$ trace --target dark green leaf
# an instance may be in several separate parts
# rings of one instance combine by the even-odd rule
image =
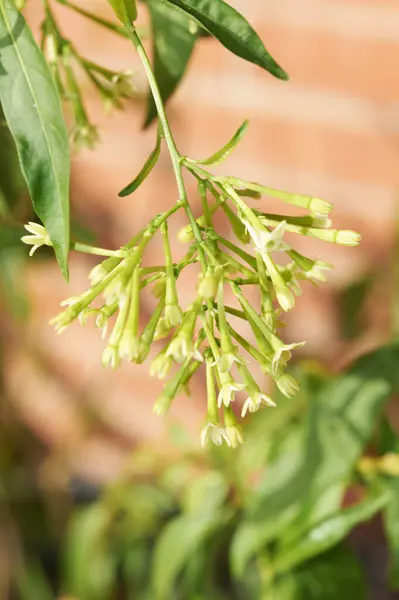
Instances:
[[[155,0],[149,0],[148,4],[153,32],[153,65],[155,76],[163,101],[167,102],[180,82],[185,72],[197,38],[197,33],[192,31],[189,18],[169,4]],[[147,115],[145,126],[149,125],[155,117],[157,113],[152,94],[150,93],[148,99]]]
[[[17,572],[15,576],[15,581],[19,594],[21,600],[54,600],[54,593],[42,567],[39,562],[32,562],[21,567]]]
[[[385,402],[392,392],[399,389],[399,373],[396,366],[399,359],[399,346],[392,345],[372,353],[359,360],[349,373],[327,383],[318,390],[306,418],[306,425],[293,442],[288,459],[286,447],[269,469],[252,502],[247,508],[247,515],[238,528],[231,549],[232,567],[237,576],[242,576],[248,561],[269,541],[273,539],[288,526],[293,530],[298,531],[314,522],[314,510],[320,517],[320,509],[317,505],[320,494],[326,493],[328,487],[339,488],[347,480],[368,440],[372,434],[375,422]],[[322,508],[324,513],[328,504]]]
[[[133,193],[140,186],[150,173],[154,167],[160,155],[161,145],[161,137],[159,134],[157,137],[156,145],[154,149],[149,156],[138,175],[124,188],[118,193],[119,197],[125,197]]]
[[[379,437],[378,450],[379,454],[394,453],[399,453],[399,435],[393,428],[387,417],[383,417],[380,428],[379,433]]]
[[[346,339],[352,339],[361,334],[364,329],[364,306],[371,289],[375,281],[375,277],[368,275],[352,283],[342,290],[338,298],[338,303],[341,326],[342,333]]]
[[[57,259],[64,276],[68,276],[67,258],[69,247],[69,191],[70,169],[69,144],[60,101],[51,73],[43,55],[38,47],[26,22],[10,0],[0,0],[0,99],[7,122],[16,144],[22,170],[29,189],[34,209],[46,228],[52,241]]]
[[[223,0],[168,0],[168,2],[183,10],[207,30],[229,50],[236,55],[261,67],[280,79],[288,79],[287,73],[279,66],[266,49],[263,43],[255,31],[243,16]]]
[[[264,591],[263,598],[275,598],[279,600],[354,600],[366,600],[368,596],[364,576],[357,559],[351,551],[342,544],[332,550],[308,562],[301,567],[286,575],[277,579],[274,586]]]

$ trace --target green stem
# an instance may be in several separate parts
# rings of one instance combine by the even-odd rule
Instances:
[[[70,245],[70,249],[79,252],[95,255],[110,257],[123,258],[123,254],[119,251],[115,251],[88,245],[78,242],[74,242],[72,241]]]
[[[200,230],[192,212],[188,199],[182,173],[182,158],[177,149],[166,114],[164,105],[158,85],[149,59],[139,36],[134,26],[126,23],[125,27],[129,37],[134,45],[145,70],[159,118],[171,159],[174,171],[180,199],[184,207],[190,222],[197,246],[198,252],[203,270],[206,271],[206,260],[202,246],[202,239]]]

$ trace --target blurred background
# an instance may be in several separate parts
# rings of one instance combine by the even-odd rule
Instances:
[[[395,273],[399,187],[399,5],[393,0],[237,0],[229,2],[248,18],[273,54],[290,75],[290,82],[277,81],[259,69],[233,56],[210,38],[203,39],[196,47],[187,75],[167,108],[180,152],[193,157],[205,157],[226,142],[245,117],[251,121],[245,139],[220,170],[273,187],[324,198],[334,203],[333,220],[335,227],[358,230],[364,239],[357,249],[300,240],[299,250],[335,265],[328,284],[320,287],[306,286],[294,312],[287,317],[286,341],[308,340],[306,346],[297,353],[301,360],[331,374],[346,368],[354,358],[387,342],[399,333],[395,295]],[[179,398],[165,422],[152,413],[153,403],[162,385],[148,375],[148,365],[124,365],[115,373],[101,369],[102,344],[98,331],[90,323],[83,328],[76,323],[58,337],[47,321],[59,311],[60,300],[85,291],[94,257],[71,254],[69,285],[64,282],[50,252],[40,251],[28,261],[26,248],[3,225],[0,239],[1,464],[20,511],[29,505],[32,515],[26,530],[40,522],[37,496],[45,499],[50,532],[58,531],[69,512],[66,488],[83,501],[95,497],[101,487],[119,479],[133,448],[162,448],[162,456],[174,461],[189,438],[190,452],[199,452],[199,434],[204,413],[205,391],[203,375],[197,374],[190,399]],[[116,193],[137,173],[154,145],[155,126],[142,131],[146,82],[129,43],[59,6],[53,6],[63,28],[85,57],[115,70],[134,69],[138,95],[120,111],[107,116],[89,84],[82,80],[92,121],[99,125],[101,140],[95,151],[82,150],[72,158],[72,213],[74,237],[113,249],[121,246],[157,212],[168,208],[176,197],[176,187],[166,151],[151,176],[132,197],[120,199]],[[3,200],[19,223],[33,218],[11,141],[2,131],[0,181]],[[37,34],[42,17],[40,2],[29,0],[25,15]],[[86,0],[84,8],[111,19],[106,1]],[[146,260],[155,265],[163,259],[160,239],[150,246]],[[182,286],[183,303],[189,300],[196,274]],[[143,295],[144,314],[151,314],[155,301],[150,293]],[[186,222],[180,212],[171,225],[171,238]],[[387,409],[393,429],[399,421],[394,400]],[[200,211],[194,183],[188,181],[194,210]],[[7,547],[0,544],[0,563],[6,572]],[[378,541],[371,559],[378,564]],[[14,530],[10,534],[17,548],[18,534]],[[382,587],[375,598],[399,597],[383,595]],[[140,18],[144,25],[147,17],[142,7]],[[174,252],[182,252],[176,239]]]

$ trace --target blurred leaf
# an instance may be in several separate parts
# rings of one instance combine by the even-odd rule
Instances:
[[[31,562],[24,565],[17,572],[15,578],[16,585],[21,600],[54,600],[54,593],[43,569],[38,562]]]
[[[2,40],[0,90],[0,99],[7,122],[16,144],[22,170],[28,186],[35,211],[45,226],[53,243],[56,256],[64,276],[68,276],[67,258],[69,249],[69,190],[70,168],[69,143],[60,101],[52,75],[43,54],[38,47],[27,24],[11,0],[0,0],[0,36]]]
[[[182,501],[183,505],[183,511],[188,514],[206,515],[210,515],[222,506],[227,497],[229,489],[226,481],[222,473],[215,471],[211,471],[205,475],[192,481],[188,487]]]
[[[381,421],[379,435],[378,452],[382,455],[388,453],[399,453],[399,436],[394,430],[391,425],[387,417],[384,416]]]
[[[114,490],[112,498],[113,505],[116,506],[125,513],[125,519],[118,524],[123,534],[130,539],[149,535],[150,533],[158,531],[160,523],[164,518],[165,514],[172,515],[175,508],[173,500],[167,492],[160,488],[147,484],[140,484],[132,485],[130,484]]]
[[[112,7],[116,15],[121,22],[125,24],[129,24],[137,19],[137,11],[136,0],[107,0]]]
[[[368,599],[365,580],[358,561],[354,555],[345,545],[341,544],[332,550],[321,555],[305,564],[301,567],[282,577],[278,578],[276,584],[270,589],[265,591],[262,598],[276,598],[276,600],[353,600],[364,600]]]
[[[384,508],[391,498],[391,494],[383,489],[358,504],[337,512],[331,515],[310,529],[297,536],[292,536],[288,531],[288,540],[282,536],[279,541],[279,547],[274,565],[275,570],[279,572],[288,572],[300,564],[323,553],[344,539],[357,524],[367,521]]]
[[[168,3],[160,2],[156,0],[149,0],[148,4],[153,32],[153,65],[155,77],[164,103],[170,98],[184,75],[198,35],[190,26],[190,19],[184,14]],[[156,116],[157,112],[152,93],[149,93],[145,126],[149,125]]]
[[[8,312],[18,320],[23,321],[29,316],[29,299],[27,295],[21,275],[26,263],[26,259],[21,248],[14,248],[5,250],[1,250],[1,241],[0,244],[0,294],[4,299]]]
[[[338,297],[338,305],[341,327],[341,332],[345,339],[353,339],[360,335],[364,330],[363,318],[364,316],[363,311],[364,305],[375,281],[374,275],[368,275],[354,282],[353,282],[341,291]]]
[[[241,578],[249,560],[268,542],[277,536],[288,525],[299,530],[314,521],[313,512],[316,506],[319,515],[318,499],[329,487],[336,488],[347,481],[364,446],[371,436],[375,423],[384,403],[393,391],[399,389],[399,373],[396,365],[399,359],[399,347],[392,344],[360,359],[348,373],[328,382],[317,392],[307,415],[304,428],[293,441],[290,456],[284,455],[287,451],[286,447],[269,469],[263,482],[246,512],[246,516],[237,529],[231,548],[231,561],[233,572]],[[329,509],[328,502],[323,508],[324,515]],[[331,498],[334,504],[336,498],[333,492]],[[284,478],[279,473],[280,469],[285,474]]]
[[[169,522],[162,531],[157,541],[153,558],[153,583],[156,600],[161,600],[169,598],[177,577],[192,556],[194,552],[198,552],[201,545],[207,538],[219,528],[224,527],[226,520],[226,513],[219,510],[207,515],[182,515]]]
[[[392,496],[390,501],[384,511],[383,517],[384,527],[388,544],[390,551],[390,567],[389,572],[390,582],[393,589],[398,590],[399,588],[399,478],[390,478],[385,484],[388,490],[390,490]]]
[[[109,534],[110,516],[107,509],[99,503],[75,512],[69,524],[64,550],[64,585],[68,594],[87,600],[109,600],[111,596],[116,577],[116,567],[114,555],[109,545]]]
[[[266,49],[263,43],[255,31],[244,17],[232,7],[222,0],[168,0],[168,2],[183,10],[208,31],[224,46],[234,54],[265,69],[273,75],[281,79],[288,79],[287,73],[279,66]]]

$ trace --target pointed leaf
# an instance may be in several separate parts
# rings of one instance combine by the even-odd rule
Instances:
[[[161,137],[162,136],[158,135],[155,147],[147,159],[145,163],[137,176],[124,188],[119,192],[118,197],[125,197],[131,194],[138,189],[138,188],[148,176],[156,164],[160,155],[161,145]]]
[[[209,157],[209,158],[202,160],[188,161],[196,164],[207,165],[212,165],[214,166],[219,164],[227,158],[235,148],[239,142],[242,138],[249,124],[247,119],[237,130],[233,136],[224,146]]]
[[[148,4],[153,32],[153,68],[163,101],[167,102],[175,90],[184,75],[197,38],[197,32],[193,31],[190,19],[171,5],[157,0],[149,0]],[[148,126],[156,116],[157,112],[151,92],[148,97],[147,118],[144,126]]]
[[[243,16],[223,0],[168,0],[168,3],[172,4],[181,9],[197,21],[229,50],[238,56],[263,68],[279,79],[288,79],[287,73],[279,66],[266,49],[263,43],[253,28]]]
[[[298,565],[328,550],[344,539],[357,524],[367,521],[387,505],[391,497],[390,491],[382,490],[380,492],[356,505],[343,510],[339,510],[336,514],[331,515],[310,529],[302,535],[295,538],[291,536],[288,544],[282,539],[275,561],[275,569],[279,572],[289,572]]]
[[[43,55],[38,47],[26,22],[10,0],[0,0],[0,99],[7,122],[16,144],[22,170],[28,186],[34,209],[46,228],[52,241],[57,259],[64,276],[68,276],[67,259],[69,247],[69,191],[70,169],[69,144],[60,101],[51,73]]]

